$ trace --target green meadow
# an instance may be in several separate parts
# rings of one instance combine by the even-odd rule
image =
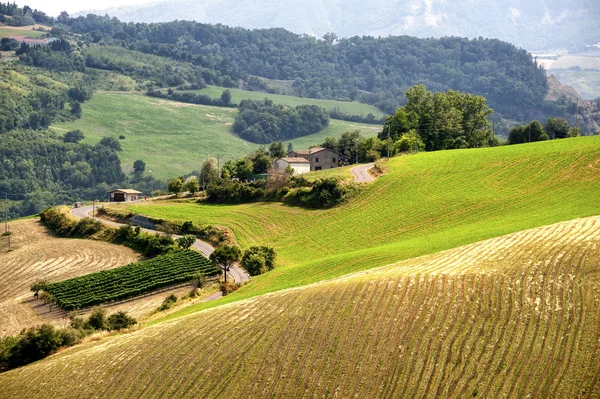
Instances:
[[[27,27],[20,28],[14,27],[16,28],[0,26],[0,38],[4,37],[13,36],[29,36],[35,38],[42,36],[45,32],[35,30],[27,29]]]
[[[106,92],[96,92],[91,100],[82,104],[83,113],[82,118],[73,122],[53,124],[51,128],[60,133],[79,128],[84,132],[86,142],[94,144],[106,136],[118,137],[125,136],[120,142],[123,150],[119,155],[126,171],[131,171],[133,162],[139,158],[146,162],[146,171],[157,178],[166,179],[200,169],[202,163],[206,157],[220,155],[223,160],[235,159],[255,150],[260,146],[242,139],[232,133],[231,128],[237,109],[189,104],[154,98],[138,94]],[[321,143],[326,136],[339,137],[344,131],[358,129],[366,136],[375,136],[381,128],[377,125],[362,124],[336,120],[332,120],[328,127],[317,133],[290,141],[295,149],[301,149]]]
[[[276,103],[294,107],[299,105],[308,104],[323,107],[329,110],[338,109],[350,115],[358,115],[365,116],[371,112],[377,119],[386,115],[383,112],[374,106],[357,102],[328,100],[305,98],[293,96],[267,93],[261,92],[236,89],[226,89],[222,87],[214,86],[209,86],[200,90],[194,90],[194,92],[204,94],[214,98],[219,98],[224,90],[230,90],[232,97],[232,102],[237,104],[242,100],[246,99],[257,100],[269,99]]]
[[[278,253],[278,267],[267,274],[253,278],[247,286],[221,300],[184,309],[171,317],[209,307],[286,288],[299,286],[487,239],[522,230],[600,213],[600,137],[595,136],[492,148],[443,151],[392,158],[387,166],[388,172],[373,183],[366,185],[361,194],[342,206],[327,210],[310,210],[273,203],[256,203],[237,205],[210,205],[198,203],[161,201],[127,206],[130,210],[155,217],[183,221],[190,220],[201,225],[212,224],[230,227],[242,247],[258,244],[272,245]]]

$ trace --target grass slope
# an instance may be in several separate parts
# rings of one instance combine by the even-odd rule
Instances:
[[[345,205],[328,210],[307,210],[275,203],[260,203],[237,205],[209,205],[190,203],[158,202],[127,206],[133,211],[164,219],[191,220],[198,224],[226,225],[232,229],[239,243],[245,247],[255,244],[272,245],[277,250],[279,267],[267,274],[253,278],[248,285],[224,299],[185,310],[189,312],[221,303],[290,287],[299,286],[350,273],[530,228],[600,213],[600,137],[595,136],[485,149],[444,151],[392,158],[389,165],[390,172],[368,186],[361,195]]]
[[[35,38],[39,37],[47,33],[42,31],[32,30],[32,26],[28,27],[16,27],[0,26],[0,38],[4,37],[13,36],[27,36]]]
[[[134,160],[141,159],[147,163],[146,172],[151,170],[152,175],[158,178],[169,178],[200,169],[202,163],[207,156],[221,154],[225,160],[240,157],[256,149],[258,145],[245,141],[230,132],[237,109],[203,106],[158,99],[136,94],[130,94],[97,92],[89,102],[82,104],[83,114],[82,119],[67,123],[55,124],[51,127],[59,133],[74,129],[81,129],[86,137],[85,142],[95,143],[105,136],[112,136],[118,138],[121,134],[126,137],[121,143],[123,150],[119,155],[126,170],[131,170]],[[341,121],[333,120],[330,126],[318,133],[291,141],[295,148],[307,148],[309,144],[318,144],[327,136],[340,136],[344,131],[358,129],[366,136],[375,136],[380,129],[378,125],[364,125]]]
[[[308,98],[304,98],[293,96],[267,93],[261,92],[236,89],[226,89],[231,91],[232,98],[232,102],[238,104],[242,100],[246,99],[257,100],[262,100],[267,98],[278,104],[288,105],[293,107],[305,104],[316,105],[325,108],[329,110],[338,109],[348,114],[365,116],[371,112],[377,119],[386,115],[377,108],[371,105],[355,102],[345,101],[325,100]],[[220,98],[221,95],[225,88],[216,86],[209,86],[200,90],[194,90],[194,92],[204,94],[214,98]]]
[[[432,398],[448,397],[521,398],[529,397],[592,398],[600,397],[600,312],[600,258],[598,254],[600,218],[593,217],[527,231],[315,285],[264,296],[68,350],[50,358],[0,375],[0,385],[5,398],[69,398],[73,397],[156,398],[170,397],[251,398],[388,398],[395,397]]]

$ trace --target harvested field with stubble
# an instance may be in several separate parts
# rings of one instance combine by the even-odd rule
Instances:
[[[300,398],[347,397],[374,398],[402,397],[421,398],[453,397],[502,398],[600,398],[600,217],[591,217],[520,232],[310,286],[286,290],[194,314],[128,334],[70,349],[38,363],[0,374],[0,386],[6,398],[31,397],[173,398],[194,397]]]
[[[31,284],[42,277],[52,282],[98,271],[119,267],[140,260],[141,255],[125,247],[98,241],[57,238],[51,235],[39,221],[32,219],[10,222],[12,252],[0,252],[0,330],[0,336],[15,334],[23,328],[47,322],[63,326],[65,315],[55,309],[51,312],[49,306],[43,305],[41,301],[34,300],[30,288]]]

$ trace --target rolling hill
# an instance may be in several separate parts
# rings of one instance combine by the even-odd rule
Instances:
[[[445,397],[531,397],[592,398],[600,396],[600,315],[597,310],[600,297],[599,217],[593,217],[529,230],[302,288],[283,291],[166,322],[136,332],[73,348],[28,366],[0,374],[0,385],[6,398],[129,397],[160,398],[209,397],[213,398],[404,397],[424,398]]]
[[[237,109],[196,105],[153,98],[138,94],[123,93],[99,92],[82,105],[83,113],[82,118],[73,122],[52,124],[52,129],[60,133],[75,129],[81,129],[86,137],[85,141],[93,145],[106,136],[117,138],[122,135],[126,138],[120,141],[123,151],[118,154],[126,171],[131,171],[134,160],[141,159],[147,163],[146,171],[156,178],[165,179],[199,170],[203,161],[210,155],[221,155],[224,160],[233,159],[247,154],[260,147],[236,136],[230,131]],[[307,148],[312,144],[320,144],[326,136],[339,137],[344,131],[358,129],[365,136],[374,136],[381,130],[380,126],[332,120],[330,126],[315,134],[290,141],[296,149]]]
[[[526,229],[600,213],[597,199],[600,194],[600,137],[596,136],[482,149],[442,151],[392,158],[387,166],[389,172],[364,188],[361,194],[345,204],[328,210],[309,210],[276,203],[255,203],[236,205],[212,205],[190,202],[154,201],[144,204],[126,205],[129,210],[158,218],[226,226],[232,230],[241,246],[269,245],[277,249],[278,266],[275,270],[252,279],[248,285],[219,301],[186,309],[184,313],[278,290],[304,285],[390,263],[436,252]]]

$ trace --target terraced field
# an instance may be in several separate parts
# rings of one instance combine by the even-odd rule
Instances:
[[[448,397],[509,398],[600,398],[600,218],[592,217],[529,230],[301,288],[287,290],[220,307],[66,351],[32,365],[0,374],[0,385],[5,398],[80,397],[128,398],[239,397],[302,398],[349,397],[372,398],[397,397],[426,398]]]
[[[222,155],[224,160],[238,158],[256,150],[259,146],[241,139],[230,131],[237,110],[232,108],[204,106],[164,100],[131,93],[97,92],[92,99],[82,104],[83,114],[82,118],[73,122],[53,124],[52,129],[63,135],[67,130],[79,129],[84,132],[86,142],[94,144],[106,136],[117,138],[125,136],[120,142],[123,149],[119,156],[126,171],[133,172],[133,161],[141,159],[146,162],[146,172],[157,178],[164,179],[185,174],[200,169],[203,161],[210,155]],[[328,127],[317,133],[290,141],[296,149],[306,149],[309,145],[321,143],[326,136],[339,137],[346,130],[360,130],[364,136],[374,136],[381,130],[381,126],[356,123],[336,120],[332,120]]]
[[[265,244],[274,246],[278,254],[278,267],[267,274],[253,278],[249,284],[232,295],[203,307],[315,282],[394,262],[440,251],[526,229],[572,219],[600,214],[600,136],[486,149],[446,151],[393,158],[389,164],[389,172],[366,187],[360,195],[345,205],[328,210],[307,210],[274,203],[261,203],[237,205],[207,205],[191,203],[157,202],[127,206],[132,210],[159,218],[192,221],[198,225],[209,224],[230,226],[241,246]],[[190,308],[186,312],[191,312],[200,308]]]
[[[34,301],[29,286],[38,279],[45,278],[51,281],[58,281],[88,273],[114,268],[139,260],[140,255],[125,247],[89,240],[61,239],[52,236],[34,219],[10,222],[12,246],[13,251],[8,253],[0,253],[0,320],[0,336],[18,333],[22,328],[48,321],[58,324],[64,324],[64,315],[57,312],[51,312],[47,306],[42,306],[41,301]]]

